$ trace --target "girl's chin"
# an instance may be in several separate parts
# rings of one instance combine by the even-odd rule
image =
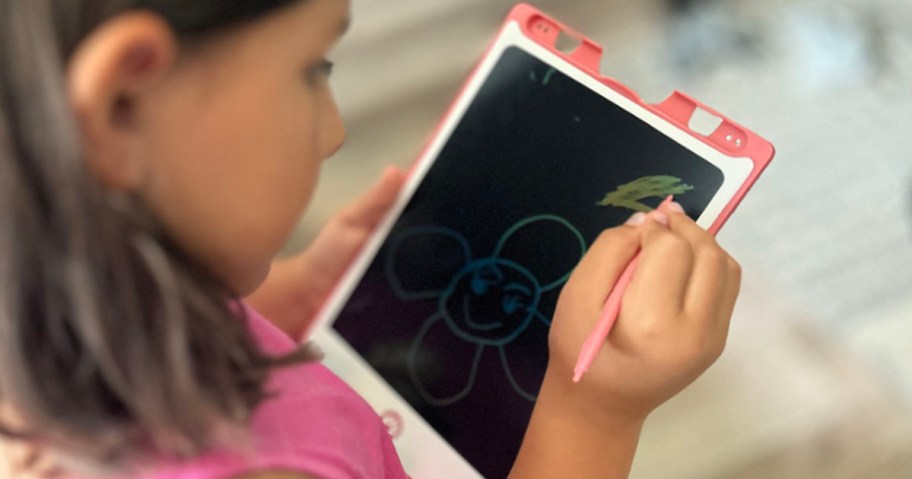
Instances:
[[[242,272],[234,275],[229,279],[228,283],[235,294],[242,298],[250,295],[258,289],[265,281],[271,269],[272,262],[268,260],[265,264],[259,265],[251,268],[247,268]]]

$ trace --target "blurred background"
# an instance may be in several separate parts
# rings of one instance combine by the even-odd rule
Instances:
[[[606,47],[601,71],[627,84],[652,103],[660,101],[676,88],[690,94],[774,142],[778,156],[722,232],[719,241],[743,264],[744,284],[725,355],[695,385],[659,409],[647,423],[632,478],[912,478],[912,27],[912,2],[905,0],[542,0],[531,3]],[[317,196],[286,251],[298,251],[336,210],[370,185],[387,165],[410,165],[513,4],[505,0],[352,0],[355,24],[335,54],[334,89],[349,128],[349,142],[326,166]]]

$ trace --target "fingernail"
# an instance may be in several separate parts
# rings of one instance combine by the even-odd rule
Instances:
[[[630,217],[625,224],[636,226],[645,223],[647,216],[644,212],[637,212]]]
[[[667,206],[668,209],[673,212],[678,213],[684,213],[684,208],[679,203],[675,202],[670,202]]]
[[[669,226],[669,221],[668,216],[664,213],[657,210],[653,210],[649,215],[658,223],[664,226]]]

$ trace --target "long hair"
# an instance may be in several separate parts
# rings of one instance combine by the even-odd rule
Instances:
[[[306,359],[306,350],[284,358],[269,358],[259,351],[248,331],[235,294],[177,248],[138,202],[106,192],[88,172],[76,123],[67,101],[64,80],[65,64],[80,41],[97,26],[118,13],[139,7],[158,13],[171,25],[178,39],[200,39],[232,25],[252,20],[296,0],[0,0],[0,407],[14,412],[15,422],[0,422],[0,435],[40,443],[52,451],[83,458],[96,465],[122,465],[143,451],[180,456],[194,455],[216,445],[216,432],[226,426],[242,426],[268,394],[263,387],[272,368]]]

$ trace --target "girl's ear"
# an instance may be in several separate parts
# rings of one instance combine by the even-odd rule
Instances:
[[[144,181],[148,170],[141,157],[136,154],[135,141],[144,126],[137,119],[138,108],[147,106],[146,98],[151,89],[159,83],[176,62],[177,42],[172,30],[162,17],[148,12],[130,12],[110,19],[90,33],[77,47],[67,66],[67,84],[68,96],[80,129],[85,156],[89,169],[103,185],[111,189],[133,191]]]

